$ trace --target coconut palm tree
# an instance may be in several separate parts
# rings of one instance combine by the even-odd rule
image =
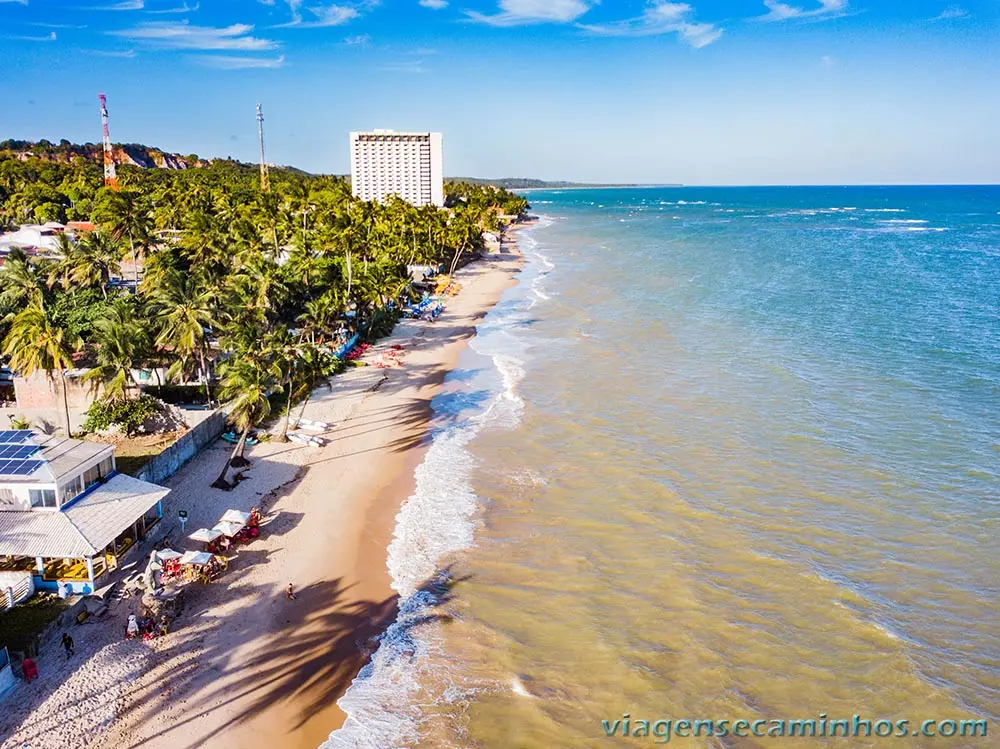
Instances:
[[[107,299],[107,288],[112,276],[120,275],[120,265],[117,258],[121,255],[119,244],[112,236],[96,232],[91,232],[83,237],[78,244],[74,244],[64,235],[60,235],[59,242],[62,255],[61,259],[53,265],[49,273],[48,284],[50,288],[57,285],[72,294],[78,289],[99,287],[103,295]]]
[[[18,309],[33,304],[41,304],[44,294],[44,285],[42,281],[38,266],[19,249],[14,249],[8,256],[0,274],[0,304],[5,307]]]
[[[129,244],[136,288],[138,287],[138,264],[137,247],[144,257],[152,243],[154,224],[149,206],[146,200],[139,191],[132,189],[124,189],[119,192],[109,192],[101,209],[101,222],[117,240],[127,239]]]
[[[72,436],[72,432],[66,388],[65,371],[73,366],[72,353],[83,345],[79,339],[71,339],[64,330],[55,323],[45,308],[39,303],[32,303],[15,316],[4,344],[4,353],[10,357],[10,367],[26,378],[38,371],[44,371],[50,380],[56,383],[61,395],[64,423],[67,436]]]
[[[148,354],[150,341],[147,324],[136,313],[135,306],[120,298],[108,308],[104,317],[95,324],[93,338],[96,348],[95,356],[96,364],[84,377],[85,382],[103,383],[106,397],[110,399],[127,399],[129,387],[136,384],[132,375],[132,369],[141,363]]]
[[[230,476],[231,469],[239,466],[239,461],[243,456],[247,436],[251,428],[270,414],[271,408],[268,396],[276,385],[274,367],[263,356],[237,356],[224,363],[220,368],[221,380],[220,399],[229,404],[230,415],[240,432],[240,438],[223,470],[212,486],[229,490],[235,485]]]
[[[198,362],[201,376],[205,384],[207,401],[211,407],[210,374],[208,359],[210,347],[209,331],[217,324],[219,313],[217,291],[206,285],[198,275],[173,273],[166,276],[164,285],[150,291],[149,314],[160,330],[154,342],[161,349],[173,352],[179,359],[168,369],[168,376],[173,378],[182,374],[186,363],[194,360]]]

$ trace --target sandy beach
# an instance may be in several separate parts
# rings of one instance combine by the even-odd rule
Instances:
[[[392,536],[396,512],[413,490],[413,472],[426,448],[431,401],[481,319],[514,281],[522,261],[512,242],[455,274],[462,287],[436,322],[405,321],[363,357],[371,365],[350,370],[315,392],[304,416],[333,424],[325,448],[264,441],[247,452],[252,464],[246,479],[230,492],[209,488],[232,448],[221,441],[209,446],[171,479],[162,531],[178,550],[197,546],[181,533],[177,511],[188,511],[187,532],[214,524],[225,509],[264,508],[261,537],[233,552],[228,572],[216,583],[188,585],[184,612],[169,635],[147,643],[123,642],[119,625],[140,606],[137,598],[114,601],[106,618],[71,630],[78,647],[68,662],[52,641],[39,657],[43,679],[18,686],[17,707],[0,722],[0,748],[145,747],[149,749],[273,747],[315,749],[344,720],[335,703],[376,648],[378,635],[395,619],[396,599],[386,568],[386,548]],[[375,367],[394,346],[403,346],[399,366]],[[283,592],[289,581],[295,585],[296,600],[287,600]]]

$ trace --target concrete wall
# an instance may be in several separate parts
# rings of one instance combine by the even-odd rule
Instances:
[[[136,478],[156,484],[163,484],[165,480],[174,474],[204,446],[218,437],[224,431],[226,414],[222,409],[217,411],[186,433],[161,453],[149,461],[138,473]]]

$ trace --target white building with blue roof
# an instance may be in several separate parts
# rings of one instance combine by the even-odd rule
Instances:
[[[170,490],[117,472],[112,445],[41,435],[29,430],[0,430],[0,570],[32,570],[35,588],[54,590],[61,595],[95,592],[99,579],[117,566],[119,559],[149,532],[150,528],[162,517],[162,501]]]

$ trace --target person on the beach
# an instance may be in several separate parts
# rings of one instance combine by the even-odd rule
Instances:
[[[159,636],[165,636],[168,632],[168,622],[167,618],[165,614],[160,616],[159,625],[159,630],[158,632]]]
[[[71,636],[67,633],[63,633],[62,638],[62,644],[66,653],[67,659],[75,653],[74,642]]]
[[[130,638],[137,637],[140,632],[139,624],[136,616],[133,614],[128,617],[126,629],[126,638]]]
[[[296,597],[294,593],[293,584],[289,583],[287,587],[285,592],[286,596],[289,600],[295,600]]]

